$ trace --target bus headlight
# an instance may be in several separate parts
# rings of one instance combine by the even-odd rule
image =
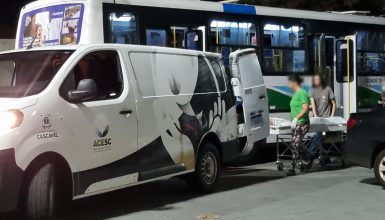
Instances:
[[[5,132],[8,130],[13,129],[19,127],[22,123],[24,119],[24,114],[18,110],[10,110],[8,111],[0,112],[0,132]]]

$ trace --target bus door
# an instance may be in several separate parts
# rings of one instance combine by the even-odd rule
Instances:
[[[269,133],[269,110],[268,105],[267,92],[259,62],[254,49],[246,49],[242,50],[238,50],[230,54],[232,81],[233,90],[237,100],[236,104],[238,117],[238,138],[246,138],[246,143],[240,155],[248,155],[252,149],[255,143],[268,137]]]
[[[316,35],[312,38],[311,45],[311,61],[314,74],[315,73],[322,74],[328,86],[332,88],[334,87],[334,51],[335,37],[331,36],[327,36],[323,34]]]
[[[335,81],[334,85],[337,105],[337,115],[345,118],[349,117],[351,113],[357,112],[357,98],[356,94],[357,90],[357,79],[356,72],[357,74],[356,61],[356,36],[354,35],[352,36],[346,36],[345,38],[336,40],[335,43]]]

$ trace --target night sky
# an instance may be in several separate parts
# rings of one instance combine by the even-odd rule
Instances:
[[[0,9],[0,38],[15,38],[15,33],[20,10],[23,6],[29,2],[31,2],[31,0],[9,0],[5,1],[2,1],[2,5]]]

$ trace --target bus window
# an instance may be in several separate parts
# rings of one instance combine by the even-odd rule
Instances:
[[[215,20],[211,22],[210,28],[212,38],[214,38],[216,44],[234,45],[253,46],[258,46],[257,33],[256,25],[252,23],[242,22],[237,22],[219,21]]]
[[[201,30],[197,30],[195,31],[190,31],[186,32],[185,37],[185,48],[187,49],[203,51],[203,33]]]
[[[126,44],[138,44],[137,29],[135,16],[133,14],[129,13],[118,13],[112,12],[114,13],[111,13],[109,18],[110,22],[111,43]]]
[[[357,67],[358,75],[365,76],[374,76],[385,75],[385,32],[359,32],[357,35]]]
[[[385,32],[359,32],[357,35],[357,50],[370,51],[385,51]]]
[[[365,52],[357,52],[357,69],[360,75],[372,76],[385,75],[385,53]]]
[[[185,35],[188,30],[188,28],[186,27],[179,27],[173,26],[170,28],[171,34],[171,39],[170,43],[171,43],[170,47],[177,48],[185,48]]]
[[[277,49],[264,49],[264,63],[265,71],[269,73],[299,73],[305,71],[305,50]]]
[[[264,68],[265,72],[269,74],[284,73],[302,73],[306,71],[306,53],[304,45],[304,32],[303,27],[297,26],[290,26],[270,24],[266,24],[264,27],[264,37],[263,41],[264,51]]]
[[[162,29],[146,29],[146,45],[153,46],[159,46],[166,47],[167,45],[167,39],[166,30]]]
[[[264,45],[266,46],[277,47],[296,47],[296,48],[305,46],[304,45],[303,30],[303,28],[299,26],[288,26],[282,25],[266,24],[264,27]]]
[[[258,30],[255,24],[249,22],[229,21],[217,20],[213,20],[210,24],[210,51],[222,54],[225,66],[229,66],[229,57],[230,53],[239,49],[251,47],[259,47]]]

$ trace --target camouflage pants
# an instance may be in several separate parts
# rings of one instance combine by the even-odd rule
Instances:
[[[302,158],[300,157],[303,156],[305,152],[305,150],[301,144],[302,141],[305,136],[309,130],[310,126],[310,124],[306,123],[308,124],[298,124],[293,131],[292,141],[291,146],[292,155],[293,163],[295,163]]]

